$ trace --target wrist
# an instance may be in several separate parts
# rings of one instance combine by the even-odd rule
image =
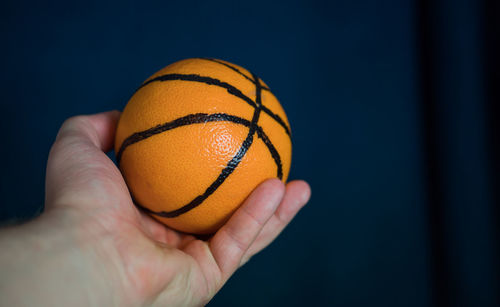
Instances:
[[[117,295],[120,285],[109,254],[113,251],[104,247],[106,240],[106,232],[97,227],[82,227],[90,230],[85,234],[78,223],[88,223],[70,216],[71,212],[67,210],[53,210],[30,222],[23,225],[8,228],[0,231],[0,244],[2,248],[0,255],[0,270],[3,274],[0,278],[0,306],[122,306],[121,297]],[[94,239],[100,235],[99,241]]]

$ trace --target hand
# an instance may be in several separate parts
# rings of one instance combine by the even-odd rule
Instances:
[[[218,232],[206,242],[191,235],[180,233],[166,227],[140,211],[134,206],[121,173],[105,153],[111,148],[119,112],[115,111],[90,116],[79,116],[66,120],[59,132],[48,159],[46,183],[46,212],[32,223],[0,231],[0,246],[9,248],[7,252],[0,252],[0,271],[5,272],[0,280],[0,305],[75,306],[199,306],[207,303],[239,267],[273,241],[310,197],[310,188],[304,181],[293,181],[284,186],[280,180],[272,179],[261,184]]]

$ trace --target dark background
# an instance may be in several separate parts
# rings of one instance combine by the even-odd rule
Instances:
[[[499,306],[500,235],[498,200],[499,151],[498,97],[500,11],[497,3],[471,0],[291,1],[200,1],[184,2],[150,1],[7,1],[0,3],[1,162],[0,192],[3,197],[0,212],[2,221],[31,218],[43,208],[45,161],[59,126],[69,116],[123,108],[132,93],[144,79],[167,64],[188,57],[213,57],[227,60],[253,70],[267,82],[286,110],[293,130],[293,161],[291,177],[309,180],[313,190],[312,200],[274,244],[241,268],[209,305],[213,306]]]

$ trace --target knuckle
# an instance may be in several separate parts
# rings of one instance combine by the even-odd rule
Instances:
[[[245,241],[241,236],[237,235],[237,232],[233,231],[226,230],[226,234],[236,247],[242,252],[246,251],[247,247],[247,243]]]
[[[84,137],[85,139],[89,139],[95,142],[98,138],[94,129],[89,121],[88,116],[82,115],[78,115],[69,118],[64,121],[56,137],[56,143],[62,139],[72,139],[76,137],[76,139],[81,139],[78,137]]]
[[[284,225],[288,224],[289,220],[290,220],[288,216],[281,210],[277,210],[277,213],[276,211],[275,216],[277,220],[280,224]]]
[[[242,208],[242,212],[247,216],[248,216],[250,220],[251,220],[256,224],[261,227],[265,225],[266,220],[262,218],[260,218],[246,207],[247,206],[243,206]]]
[[[79,126],[85,125],[87,121],[86,116],[82,115],[76,115],[78,116],[73,116],[69,118],[66,119],[63,123],[61,127],[61,129],[76,128],[81,127]]]

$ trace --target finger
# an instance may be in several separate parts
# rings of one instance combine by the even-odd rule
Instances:
[[[47,163],[46,184],[46,205],[51,206],[64,193],[69,196],[73,193],[75,197],[88,196],[100,185],[93,179],[101,176],[108,177],[109,181],[113,181],[119,185],[123,178],[112,162],[103,151],[109,150],[112,146],[118,118],[120,114],[117,110],[93,115],[72,117],[64,122],[51,149]],[[79,187],[79,192],[74,188]]]
[[[293,181],[287,184],[285,195],[281,203],[276,211],[266,224],[256,239],[244,255],[241,265],[245,263],[253,256],[269,245],[283,230],[290,222],[302,207],[307,203],[310,198],[311,192],[310,186],[305,181],[297,180],[298,181]]]
[[[285,188],[282,182],[276,178],[265,182],[256,188],[243,204],[233,215],[229,220],[214,236],[210,241],[209,246],[213,256],[220,270],[223,281],[227,280],[238,267],[244,254],[263,228],[267,221],[271,218],[283,197]]]

